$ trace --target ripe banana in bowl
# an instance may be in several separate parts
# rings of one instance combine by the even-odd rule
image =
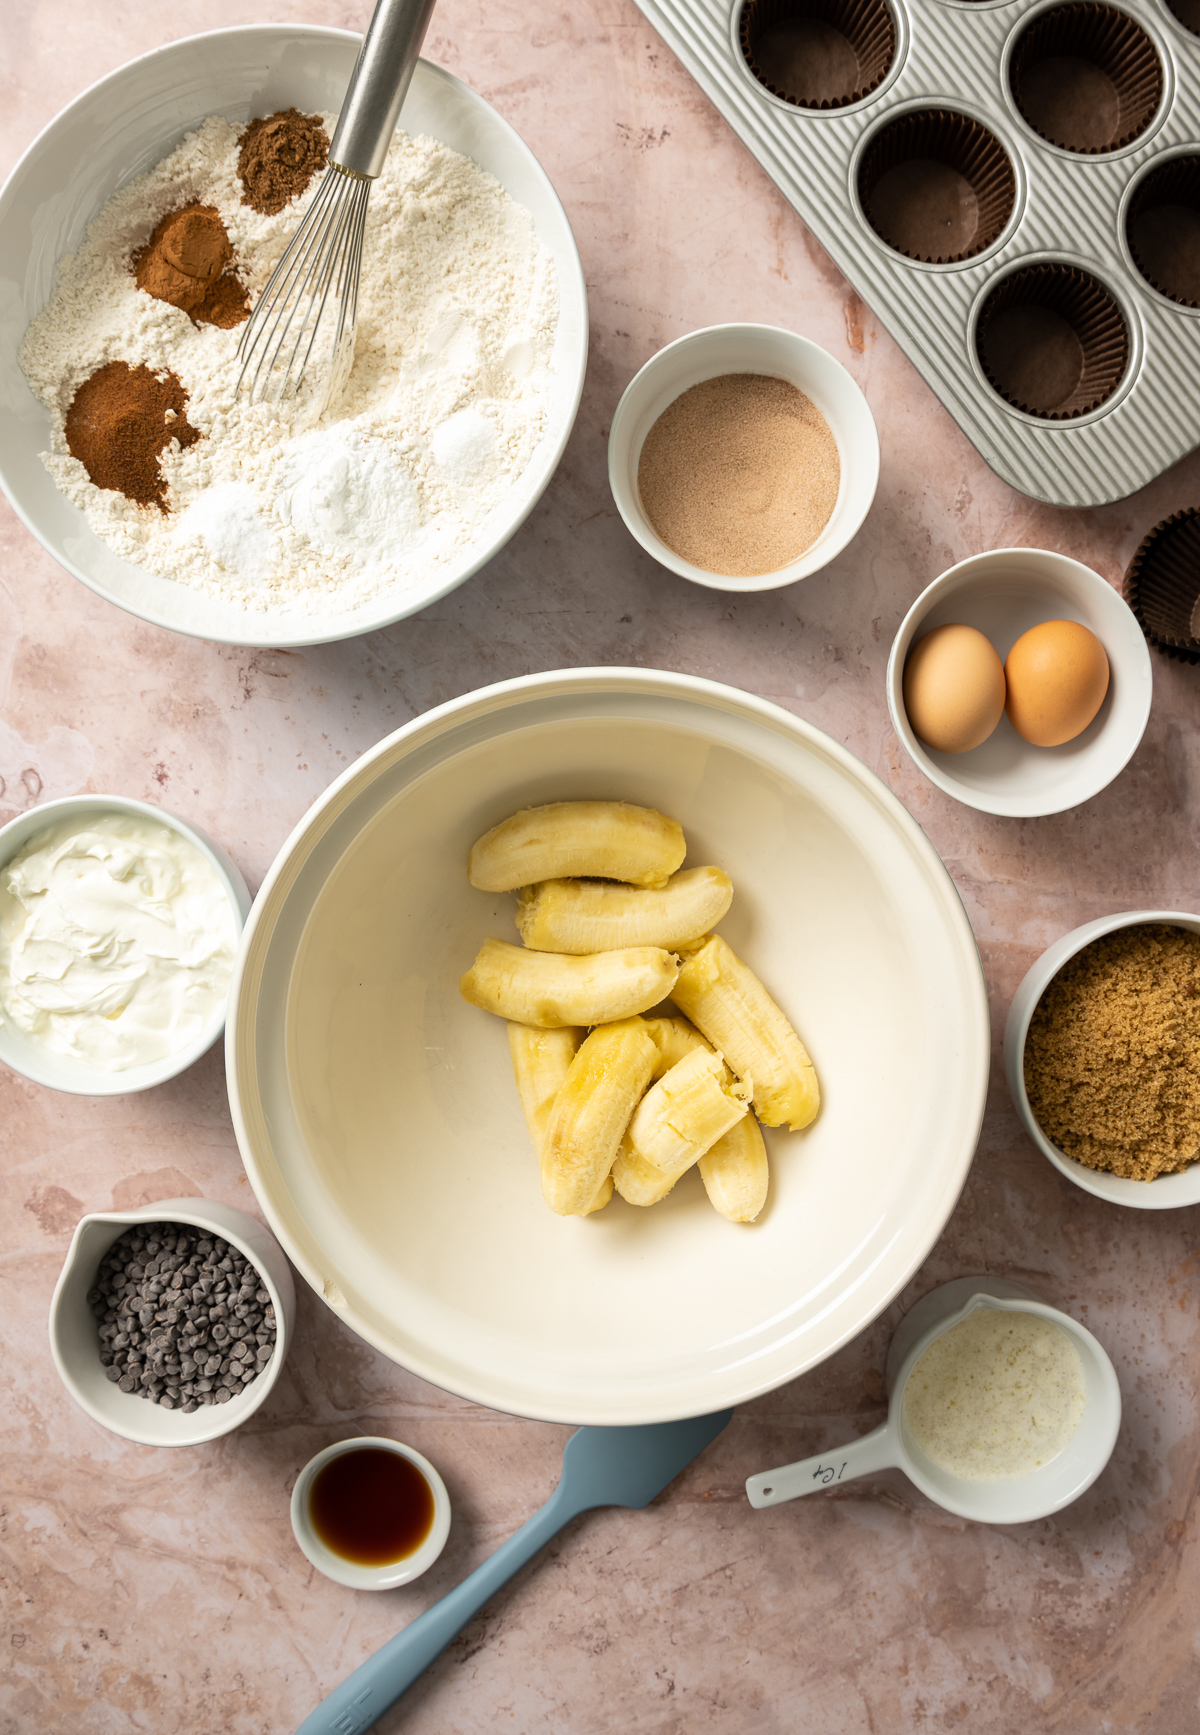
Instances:
[[[698,1160],[698,1169],[710,1202],[719,1213],[732,1222],[751,1223],[756,1219],[766,1202],[769,1180],[768,1160],[762,1133],[754,1115],[748,1114],[740,1120]]]
[[[544,1148],[545,1134],[554,1102],[586,1033],[578,1027],[544,1028],[509,1022],[507,1028],[513,1070],[521,1105],[535,1153],[540,1163]],[[613,1188],[611,1176],[606,1176],[589,1210],[601,1210],[611,1199]]]
[[[546,1130],[542,1156],[542,1184],[545,1200],[559,1215],[585,1215],[592,1209],[598,1190],[609,1175],[629,1119],[649,1081],[658,1051],[640,1019],[635,1017],[594,1029],[575,1055],[555,1099]]]
[[[738,1086],[719,1055],[706,1048],[695,1048],[655,1083],[634,1111],[628,1127],[627,1139],[630,1151],[673,1181],[695,1162],[747,1112],[744,1086]]]
[[[712,865],[677,871],[661,889],[648,889],[599,880],[553,879],[528,886],[521,891],[516,923],[526,947],[534,950],[578,954],[645,945],[658,946],[670,950],[707,934],[729,911],[734,889],[727,875]]]
[[[664,949],[645,947],[581,956],[534,952],[494,939],[485,940],[470,970],[460,978],[460,993],[472,1004],[514,1022],[542,1027],[599,1025],[625,1019],[655,1005],[670,993],[679,972],[679,961]]]
[[[821,1104],[817,1075],[801,1040],[760,981],[719,936],[711,936],[694,949],[689,950],[671,995],[678,1007],[723,1055],[742,1081],[752,1087],[754,1107],[761,1122],[770,1128],[786,1124],[795,1132],[812,1123]]]
[[[655,1082],[695,1048],[711,1051],[710,1045],[688,1020],[679,1016],[646,1017],[644,1023],[658,1050],[658,1056],[651,1080]]]
[[[673,1188],[678,1177],[669,1177],[631,1150],[627,1136],[622,1142],[610,1177],[621,1197],[631,1205],[647,1208],[659,1203]]]
[[[562,877],[590,877],[623,881],[639,887],[663,887],[683,862],[687,845],[679,823],[652,809],[614,801],[565,801],[523,810],[483,834],[470,851],[468,873],[471,885],[484,891],[502,892]]]

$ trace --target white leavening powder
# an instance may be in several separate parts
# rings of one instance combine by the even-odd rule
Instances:
[[[21,366],[53,417],[52,449],[42,459],[67,498],[84,510],[95,533],[129,561],[230,603],[270,612],[350,610],[387,591],[408,591],[466,549],[525,468],[545,431],[558,303],[553,263],[526,213],[477,165],[434,140],[397,134],[368,204],[354,367],[343,397],[313,426],[306,397],[283,406],[252,406],[236,394],[236,351],[244,327],[195,326],[187,314],[138,289],[128,264],[162,217],[191,201],[217,207],[233,244],[236,265],[255,300],[321,180],[275,217],[244,206],[236,170],[241,129],[214,115],[156,167],[116,193],[93,222],[78,252],[61,260],[51,301],[23,340]],[[77,388],[113,359],[177,374],[188,394],[187,419],[204,437],[184,451],[173,441],[161,455],[169,512],[96,487],[66,447],[64,421]]]
[[[1049,1462],[1065,1448],[1079,1425],[1085,1406],[1083,1365],[1075,1344],[1061,1328],[1036,1314],[979,1306],[929,1345],[910,1375],[904,1389],[904,1418],[917,1444],[936,1464],[967,1481],[993,1483],[1021,1478]]]

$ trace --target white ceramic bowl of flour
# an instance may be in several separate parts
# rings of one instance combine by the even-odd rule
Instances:
[[[16,357],[26,328],[48,301],[58,259],[78,246],[89,224],[116,190],[160,161],[210,113],[238,122],[293,105],[306,112],[337,112],[361,41],[352,33],[302,25],[262,25],[216,31],[174,43],[133,61],[93,86],[61,113],[29,148],[0,194],[0,385],[5,413],[0,420],[0,482],[21,519],[63,566],[97,593],[155,624],[215,641],[278,646],[325,642],[373,630],[422,609],[465,581],[501,549],[535,506],[559,461],[578,409],[587,351],[586,297],[578,254],[564,211],[546,175],[517,134],[486,102],[450,74],[420,61],[400,121],[405,132],[428,135],[477,163],[530,215],[538,237],[552,257],[558,281],[559,313],[550,369],[547,426],[527,465],[469,543],[416,579],[381,593],[354,610],[281,613],[245,608],[170,580],[123,560],[93,533],[83,514],[61,494],[38,457],[50,446],[50,415],[30,390]]]

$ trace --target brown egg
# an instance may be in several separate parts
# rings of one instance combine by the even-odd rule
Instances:
[[[1071,620],[1050,620],[1028,630],[1014,644],[1004,665],[1007,684],[1006,711],[1015,731],[1030,743],[1041,746],[1057,746],[1073,739],[1089,726],[1102,704],[1109,684],[1109,664],[1102,644],[1087,628]]]
[[[915,644],[908,655],[903,678],[903,698],[910,725],[921,741],[937,751],[955,754],[971,751],[989,737],[1000,720],[1005,704],[1005,677],[1000,658],[989,640],[975,628],[959,624],[947,624],[934,629]]]

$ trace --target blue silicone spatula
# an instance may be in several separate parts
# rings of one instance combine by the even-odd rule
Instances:
[[[644,1507],[723,1431],[733,1412],[728,1410],[698,1418],[646,1426],[580,1428],[566,1443],[561,1479],[549,1501],[468,1578],[417,1618],[347,1677],[301,1725],[296,1735],[361,1735],[408,1689],[494,1594],[574,1517],[587,1510],[603,1506]]]

